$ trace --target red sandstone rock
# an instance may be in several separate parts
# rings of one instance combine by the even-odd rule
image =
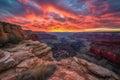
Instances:
[[[5,41],[7,41],[11,39],[12,38],[16,38],[16,37],[21,39],[25,39],[27,37],[26,33],[22,30],[20,26],[7,23],[3,22],[0,22],[0,40]]]
[[[101,56],[116,64],[120,66],[120,56],[117,56],[116,54],[109,51],[103,51],[100,49],[96,47],[91,47],[90,51],[99,56]]]

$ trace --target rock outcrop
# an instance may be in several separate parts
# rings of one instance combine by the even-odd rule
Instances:
[[[16,25],[3,22],[0,22],[0,42],[4,42],[2,43],[6,42],[18,39],[22,39],[22,40],[26,38],[27,37],[26,33],[22,30],[21,26]]]
[[[104,58],[117,65],[120,66],[120,59],[119,46],[117,48],[112,46],[109,46],[99,45],[99,48],[98,45],[95,45],[91,47],[90,51],[95,54],[95,55],[100,56]]]
[[[56,40],[58,39],[54,36],[47,35],[45,34],[39,37],[36,34],[32,35],[30,33],[30,39],[33,39],[31,40],[25,40],[27,36],[25,32],[22,30],[20,26],[14,25],[7,23],[0,22],[0,43],[15,41],[17,40],[17,38],[24,40],[18,44],[13,47],[7,48],[0,50],[0,80],[120,80],[119,75],[118,75],[111,71],[98,65],[92,63],[82,59],[71,56],[68,56],[76,53],[72,52],[72,48],[64,45],[64,48],[63,46],[59,47],[60,51],[56,52],[56,56],[58,56],[62,57],[62,59],[60,61],[56,61],[53,57],[52,49],[45,43],[44,43],[37,41],[39,38],[51,38]],[[86,42],[83,42],[84,45],[80,44],[79,46],[78,43],[74,44],[72,47],[76,49],[81,50],[81,53],[86,53],[88,52],[90,47],[89,46],[90,44]],[[64,58],[66,54],[67,58],[63,60],[63,56]],[[80,47],[83,49],[78,49],[78,47]],[[1,43],[0,45],[1,47]]]
[[[0,57],[0,72],[4,70],[8,69],[14,66],[15,66],[15,61],[11,56],[10,58],[10,53],[8,52],[4,52],[1,54],[5,56]]]
[[[52,76],[52,77],[49,78],[49,80],[119,80],[119,79],[118,75],[117,75],[111,71],[98,65],[96,65],[85,60],[78,58],[74,57],[72,58],[64,59],[56,63],[58,65],[58,69],[56,71]]]
[[[118,32],[87,32],[83,33],[77,32],[79,33],[76,33],[70,36],[71,39],[78,39],[83,38],[87,39],[91,41],[105,41],[110,42],[119,43],[120,45],[120,33]]]
[[[0,80],[16,80],[17,76],[21,73],[25,71],[29,71],[29,69],[33,69],[32,70],[36,69],[37,63],[39,67],[39,64],[44,61],[46,63],[45,61],[48,60],[53,61],[52,55],[51,48],[46,45],[48,44],[42,43],[38,42],[40,41],[34,41],[28,40],[26,41],[21,42],[18,46],[17,44],[16,47],[11,48],[7,48],[3,50],[0,50],[0,57],[1,55],[0,62],[0,74],[3,74],[1,75],[0,76]],[[48,70],[49,72],[49,66],[51,65],[46,64],[43,66],[47,65]],[[47,72],[44,74],[47,75]],[[12,77],[11,75],[12,73]],[[42,74],[41,75],[42,77]],[[6,76],[7,75],[9,76]],[[4,76],[6,77],[3,77]],[[16,79],[13,79],[14,78]]]
[[[3,55],[3,52],[5,56],[3,56],[0,60],[0,80],[119,80],[119,75],[118,75],[111,71],[98,65],[92,63],[82,59],[74,57],[72,57],[65,59],[60,60],[62,61],[57,61],[52,57],[52,53],[51,49],[47,44],[36,41],[27,40],[22,42],[15,47],[11,48],[6,48],[2,51],[0,51]],[[12,64],[12,66],[9,65],[12,63],[8,63],[10,60],[13,61]],[[1,66],[2,64],[6,64],[3,66]],[[7,67],[8,66],[10,67]]]

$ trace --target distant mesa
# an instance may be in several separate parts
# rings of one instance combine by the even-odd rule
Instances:
[[[103,41],[112,42],[116,42],[120,43],[120,33],[118,32],[83,32],[81,33],[77,32],[79,33],[74,33],[74,34],[69,36],[69,38],[74,39],[84,38],[89,40],[92,41]]]
[[[33,32],[38,35],[39,39],[51,39],[58,40],[57,36],[55,35],[49,34],[45,32]]]

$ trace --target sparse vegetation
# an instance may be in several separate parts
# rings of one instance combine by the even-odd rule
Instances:
[[[55,71],[56,69],[56,65],[52,64],[46,64],[48,65],[44,64],[38,64],[33,70],[26,72],[19,76],[17,80],[47,80],[47,78],[51,76]]]
[[[16,36],[15,37],[11,37],[8,42],[9,43],[17,44],[22,41],[22,39]]]

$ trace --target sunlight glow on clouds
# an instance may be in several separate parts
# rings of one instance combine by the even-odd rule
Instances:
[[[92,31],[120,31],[120,0],[0,0],[0,21],[4,21],[16,24],[23,26],[22,28],[25,29],[29,29],[35,31],[55,32],[73,32]]]

